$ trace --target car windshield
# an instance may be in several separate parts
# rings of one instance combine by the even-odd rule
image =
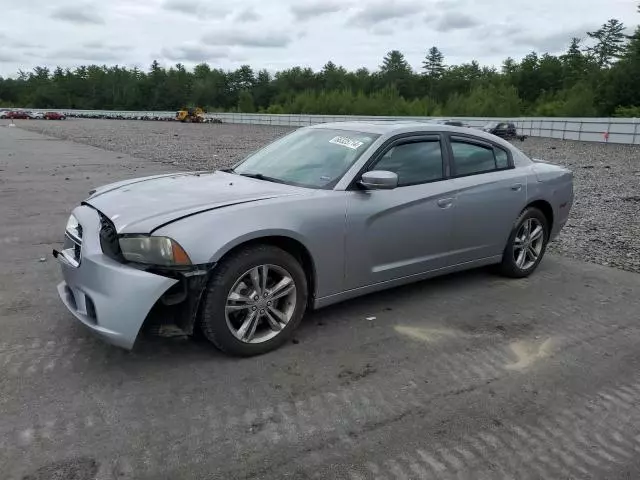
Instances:
[[[264,148],[246,158],[242,163],[233,169],[233,173],[289,184],[313,188],[332,188],[355,162],[380,135],[354,131],[318,128],[298,130],[268,145]]]
[[[493,128],[497,126],[498,124],[498,122],[489,122],[483,127],[486,128]]]

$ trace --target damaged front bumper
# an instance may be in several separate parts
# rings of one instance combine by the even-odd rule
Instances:
[[[174,272],[171,276],[121,263],[104,254],[100,242],[101,221],[99,212],[88,206],[84,205],[74,209],[73,213],[81,226],[81,238],[66,235],[64,250],[52,252],[60,263],[63,280],[57,287],[60,298],[72,314],[94,333],[109,343],[127,349],[132,349],[140,330],[152,308],[157,304],[180,304],[184,306],[184,317],[180,319],[181,327],[186,330],[192,329],[196,310],[205,281],[206,270],[198,269],[188,272]]]

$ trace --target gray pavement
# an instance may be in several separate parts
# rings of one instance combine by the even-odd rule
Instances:
[[[507,280],[481,270],[445,277],[346,302],[312,314],[302,325],[295,342],[267,355],[249,359],[227,358],[209,345],[180,338],[143,337],[133,352],[122,351],[96,340],[63,309],[54,290],[60,273],[49,252],[60,244],[67,215],[93,186],[124,178],[167,171],[173,167],[13,128],[0,127],[0,460],[0,478],[37,480],[280,479],[326,478],[331,479],[605,479],[640,478],[640,275],[548,255],[535,275],[526,280]]]

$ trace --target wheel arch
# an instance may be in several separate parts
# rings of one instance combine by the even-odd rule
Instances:
[[[271,245],[280,248],[293,256],[301,265],[305,273],[308,286],[308,299],[309,304],[308,308],[312,308],[315,295],[317,282],[315,262],[311,253],[307,246],[299,239],[287,234],[278,233],[276,234],[266,234],[259,236],[244,239],[234,244],[228,245],[224,248],[218,251],[216,261],[219,262],[241,249],[257,245]]]
[[[553,231],[554,221],[554,213],[552,205],[547,201],[542,199],[538,199],[531,202],[524,208],[535,208],[541,211],[547,220],[549,233]]]

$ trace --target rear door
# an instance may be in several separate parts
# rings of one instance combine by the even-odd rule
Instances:
[[[514,166],[510,151],[500,146],[471,136],[448,136],[448,141],[453,185],[456,191],[456,204],[452,240],[452,258],[455,263],[465,263],[502,254],[513,225],[518,216],[526,205],[527,196],[526,187],[526,173]]]
[[[440,268],[448,264],[455,198],[451,183],[447,179],[447,166],[445,160],[443,138],[439,135],[422,135],[399,139],[382,148],[366,170],[382,170],[395,172],[399,178],[399,186],[392,190],[353,190],[348,192],[347,203],[346,269],[346,287],[350,289],[396,279]]]

